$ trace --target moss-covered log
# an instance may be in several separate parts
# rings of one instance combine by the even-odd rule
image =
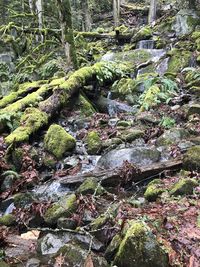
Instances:
[[[79,93],[79,89],[84,87],[85,85],[89,85],[97,79],[101,85],[112,82],[122,77],[128,71],[128,67],[126,65],[117,63],[99,62],[94,65],[89,67],[85,67],[78,70],[71,75],[67,81],[63,78],[54,80],[49,84],[42,85],[38,90],[11,104],[7,105],[4,109],[0,110],[0,115],[6,112],[10,113],[21,111],[23,111],[20,122],[20,126],[16,129],[9,135],[5,139],[7,144],[11,144],[14,142],[18,143],[19,142],[28,141],[30,136],[36,132],[42,127],[48,124],[49,119],[53,117],[60,109],[68,104],[70,99]],[[53,93],[46,99],[44,99],[49,91]],[[32,108],[28,107],[32,106]]]

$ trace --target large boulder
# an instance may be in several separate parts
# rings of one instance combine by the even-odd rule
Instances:
[[[160,152],[157,150],[153,148],[139,147],[135,147],[133,148],[129,148],[119,149],[113,150],[102,156],[99,160],[97,164],[97,167],[108,169],[111,169],[122,166],[124,161],[128,161],[133,164],[137,164],[140,166],[149,165],[153,163],[158,162],[160,158]]]
[[[166,131],[157,139],[156,144],[159,146],[163,146],[172,145],[180,142],[180,141],[189,137],[189,133],[186,129],[182,128],[173,128]]]
[[[157,241],[151,231],[144,222],[136,221],[130,222],[130,226],[127,231],[125,236],[122,241],[119,247],[118,251],[114,260],[114,264],[120,267],[167,267],[169,266],[168,262],[168,258],[166,254]]]
[[[197,186],[198,186],[198,182],[194,179],[181,179],[176,183],[174,184],[170,191],[170,194],[175,196],[180,195],[188,195],[193,193],[193,189]]]
[[[59,159],[63,157],[65,153],[71,151],[75,148],[76,144],[76,140],[69,134],[60,126],[55,124],[51,125],[46,134],[44,139],[44,143],[45,149],[51,153],[56,157]]]
[[[200,145],[192,147],[185,153],[183,160],[183,168],[187,170],[195,170],[200,171]]]

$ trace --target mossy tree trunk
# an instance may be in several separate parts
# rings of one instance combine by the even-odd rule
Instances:
[[[78,64],[75,46],[74,39],[71,10],[71,5],[69,0],[56,0],[56,2],[59,14],[60,23],[62,34],[62,41],[64,48],[66,58],[68,66],[72,66],[71,65],[76,69],[78,68]]]
[[[153,23],[156,19],[157,5],[157,0],[151,0],[150,2],[150,6],[148,20],[149,24]]]
[[[86,31],[88,31],[88,33],[91,29],[91,15],[90,13],[88,0],[85,0],[81,1],[83,16],[84,21],[83,22],[84,26],[83,30]]]
[[[120,14],[120,0],[113,0],[113,11],[114,25],[115,27],[119,26]]]

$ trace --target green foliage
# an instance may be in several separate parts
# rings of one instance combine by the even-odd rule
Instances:
[[[159,125],[163,127],[168,129],[174,127],[176,123],[176,121],[172,118],[167,116],[163,116],[161,121]]]
[[[10,113],[4,113],[0,115],[0,128],[8,127],[11,132],[15,130],[19,125],[19,122],[21,114],[20,112],[19,112],[14,115]]]
[[[55,73],[59,71],[60,69],[58,65],[58,64],[57,60],[54,59],[49,61],[41,67],[39,71],[39,75],[41,79],[47,79],[53,77]]]

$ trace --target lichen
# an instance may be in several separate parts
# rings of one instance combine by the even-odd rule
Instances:
[[[76,144],[76,141],[74,137],[73,137],[64,130],[61,126],[54,124],[52,125],[51,125],[46,134],[44,140],[44,145],[45,149],[51,153],[57,158],[59,159],[63,157],[64,154],[68,151],[72,151],[74,148]]]

